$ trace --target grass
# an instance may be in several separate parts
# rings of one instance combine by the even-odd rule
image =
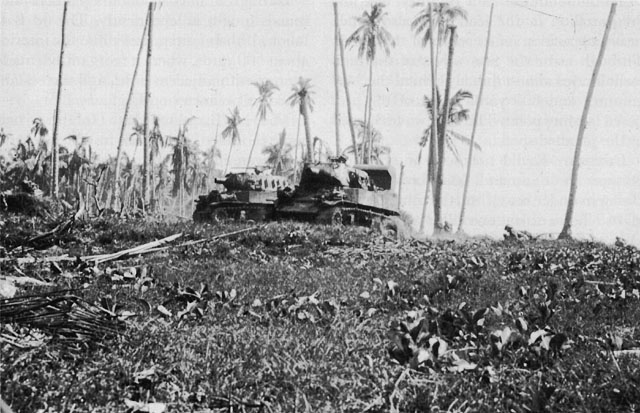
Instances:
[[[15,411],[131,411],[124,399],[141,403],[163,402],[168,411],[375,412],[448,411],[452,412],[635,411],[640,408],[640,357],[621,357],[617,350],[640,347],[640,298],[640,254],[635,247],[614,247],[590,242],[394,241],[362,228],[319,227],[287,222],[271,223],[257,231],[90,268],[64,263],[60,275],[43,263],[19,266],[7,261],[0,264],[1,274],[22,273],[56,283],[47,289],[82,288],[74,293],[91,303],[106,303],[123,318],[123,310],[137,314],[126,319],[126,328],[118,335],[74,349],[57,340],[55,330],[45,330],[47,345],[23,350],[2,342],[0,394]],[[82,255],[116,251],[180,232],[184,234],[182,241],[200,239],[244,228],[245,224],[212,225],[106,220],[81,223],[51,250],[30,252],[35,255],[69,251]],[[36,231],[16,216],[6,216],[0,244],[9,251]],[[43,287],[20,289],[21,295],[44,293]],[[10,325],[16,331],[27,327]]]

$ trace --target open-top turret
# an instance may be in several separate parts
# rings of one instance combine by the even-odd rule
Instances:
[[[345,158],[339,157],[325,163],[305,164],[299,184],[294,190],[288,189],[278,191],[278,199],[276,203],[276,213],[278,217],[298,219],[325,224],[337,223],[369,226],[375,222],[380,222],[399,214],[397,210],[397,195],[391,190],[394,179],[392,168],[385,166],[369,165],[347,166]]]
[[[289,185],[287,179],[281,176],[271,175],[268,171],[264,171],[259,168],[254,168],[247,171],[230,173],[226,175],[224,179],[215,179],[216,183],[224,186],[225,191],[213,190],[207,195],[200,196],[196,203],[196,208],[192,219],[200,222],[211,221],[215,222],[226,219],[249,219],[260,221],[272,218],[274,210],[274,203],[277,191],[283,189]]]

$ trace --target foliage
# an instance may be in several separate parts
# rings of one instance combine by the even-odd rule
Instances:
[[[17,271],[54,283],[56,287],[20,287],[20,297],[83,286],[74,292],[86,304],[126,324],[116,338],[103,338],[84,350],[57,340],[50,332],[13,321],[2,324],[3,350],[0,357],[2,396],[16,411],[54,410],[127,411],[135,403],[164,405],[172,411],[263,408],[268,411],[634,411],[640,394],[640,358],[623,354],[640,346],[640,332],[635,324],[640,315],[640,252],[632,246],[608,246],[589,242],[449,241],[391,240],[364,228],[312,226],[286,222],[265,224],[256,230],[208,242],[188,243],[247,227],[242,223],[219,226],[131,220],[106,219],[77,223],[74,229],[56,241],[55,251],[31,251],[35,258],[55,254],[88,255],[116,251],[180,232],[185,244],[151,255],[87,267],[74,262],[18,264],[13,260],[0,262],[2,274],[15,275]],[[0,245],[9,250],[35,235],[20,217],[5,215]],[[25,348],[8,344],[7,337]]]

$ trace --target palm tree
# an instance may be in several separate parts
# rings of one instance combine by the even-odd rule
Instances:
[[[80,185],[80,179],[83,173],[85,166],[91,164],[93,157],[93,153],[90,143],[89,145],[90,137],[84,136],[79,139],[77,135],[69,135],[63,140],[68,141],[73,141],[74,145],[72,151],[67,153],[63,158],[66,163],[66,166],[68,178],[68,183],[74,187],[76,191],[79,191]]]
[[[354,44],[358,44],[358,54],[359,58],[365,56],[369,63],[369,80],[367,97],[365,101],[365,106],[367,109],[367,115],[365,118],[369,143],[370,148],[372,137],[370,131],[371,124],[372,104],[373,61],[375,60],[377,50],[380,46],[389,56],[391,47],[395,47],[395,42],[390,34],[382,25],[382,21],[387,13],[383,11],[385,5],[382,3],[375,3],[372,7],[370,12],[364,11],[361,17],[356,18],[360,25],[356,30],[346,41],[347,46]],[[368,161],[371,161],[371,152],[368,156]]]
[[[303,118],[305,130],[305,134],[307,146],[306,159],[307,162],[312,162],[312,158],[313,146],[309,122],[309,111],[313,111],[313,100],[311,96],[314,92],[310,90],[312,87],[311,80],[300,77],[297,83],[292,86],[292,94],[285,100],[293,106],[299,106],[299,113]]]
[[[345,94],[349,127],[352,140],[352,144],[357,149],[356,135],[354,127],[354,123],[352,114],[350,93],[348,83],[344,53],[344,44],[341,33],[339,25],[337,19],[337,3],[334,2],[334,8],[336,16],[336,28],[338,39],[342,72],[344,91],[345,89]],[[356,149],[354,155],[356,162],[359,158],[359,154]]]
[[[471,136],[471,144],[469,145],[469,149],[463,194],[458,227],[458,233],[464,233],[463,226],[466,204],[468,186],[470,178],[470,174],[475,138],[475,134],[484,87],[484,83],[490,42],[493,11],[493,2],[490,11],[490,12],[484,56],[480,87],[476,104],[476,109],[474,113],[474,118]]]
[[[580,123],[574,156],[569,197],[563,228],[559,235],[559,239],[564,239],[571,238],[573,212],[576,192],[579,167],[579,162],[584,134],[586,127],[587,119],[592,96],[594,91],[599,71],[604,55],[617,4],[612,2],[601,45],[590,83]]]
[[[61,46],[59,60],[59,70],[57,90],[56,105],[54,116],[53,138],[52,167],[53,165],[52,182],[51,187],[53,198],[57,199],[58,197],[58,150],[58,143],[57,138],[60,101],[62,85],[63,60],[65,44],[65,32],[66,22],[67,6],[68,2],[65,0],[63,11],[61,35]]]
[[[422,8],[411,25],[416,35],[421,37],[423,47],[430,43],[431,89],[433,101],[437,100],[437,69],[438,53],[437,46],[447,40],[450,33],[448,29],[458,18],[466,19],[467,15],[465,10],[459,7],[451,6],[447,3],[416,3]],[[420,228],[423,229],[430,184],[435,181],[434,198],[434,228],[438,231],[440,220],[440,209],[439,194],[441,193],[440,181],[438,173],[443,167],[443,160],[438,157],[439,153],[444,151],[445,133],[438,134],[438,126],[437,122],[432,125],[431,133],[435,136],[431,141],[430,158],[427,181],[427,188],[425,196]],[[435,107],[433,107],[432,119],[437,116]],[[436,38],[437,42],[432,41]]]
[[[174,175],[174,183],[172,191],[173,197],[178,196],[180,216],[183,214],[184,198],[184,189],[187,183],[187,174],[191,165],[193,162],[193,156],[194,152],[190,146],[187,138],[188,124],[196,117],[189,117],[179,129],[177,136],[169,138],[174,142],[173,151],[171,155]]]
[[[371,131],[372,139],[370,143],[363,139],[361,141],[355,148],[352,144],[343,151],[343,155],[355,153],[356,149],[361,153],[367,152],[371,154],[371,163],[382,165],[384,164],[382,157],[390,154],[391,149],[387,146],[382,146],[381,143],[383,138],[381,133],[375,128],[371,126]],[[358,135],[361,139],[365,136],[366,130],[366,124],[362,120],[357,120],[355,123],[358,130]],[[369,144],[371,144],[372,148],[369,148]]]
[[[293,167],[293,159],[291,155],[293,148],[290,144],[286,143],[286,131],[284,128],[279,137],[279,142],[265,147],[264,147],[261,154],[267,155],[267,159],[266,163],[270,165],[275,175],[284,175]]]
[[[151,62],[152,52],[153,16],[155,6],[155,2],[150,2],[148,8],[148,19],[147,42],[147,51],[145,73],[145,89],[144,112],[144,131],[143,136],[144,142],[143,149],[144,155],[143,159],[142,196],[142,201],[143,212],[148,202],[149,192],[148,188],[149,184],[149,173],[150,153],[148,129],[149,118],[150,85]]]
[[[156,193],[155,189],[156,185],[155,180],[155,171],[154,164],[155,158],[159,155],[162,148],[166,147],[167,142],[162,133],[159,126],[159,120],[157,116],[154,116],[153,121],[153,127],[148,137],[150,150],[149,151],[149,158],[150,184],[152,209],[154,209],[156,200]]]
[[[240,139],[239,126],[245,119],[241,117],[237,105],[234,110],[229,112],[231,114],[226,116],[227,120],[227,125],[222,132],[222,137],[225,139],[229,138],[231,142],[227,159],[224,173],[226,174],[228,170],[230,157],[234,144],[239,143]]]
[[[271,110],[271,98],[275,90],[279,90],[279,88],[269,80],[251,83],[258,88],[259,97],[254,101],[253,105],[258,105],[257,112],[258,121],[254,137],[248,159],[246,169],[250,167],[251,160],[257,139],[261,122],[266,119],[267,112]]]
[[[286,175],[293,167],[293,159],[290,152],[294,150],[291,144],[285,142],[287,134],[284,128],[280,134],[280,141],[271,145],[265,146],[262,150],[262,154],[267,156],[267,165],[271,166],[274,175]]]
[[[115,202],[117,201],[119,192],[120,174],[120,163],[124,133],[128,117],[131,99],[133,92],[137,75],[141,54],[146,36],[149,19],[149,12],[148,10],[145,20],[145,24],[141,38],[136,61],[127,100],[119,137],[116,158],[115,160],[113,192],[111,200],[111,208],[115,210]]]
[[[10,135],[5,133],[3,128],[0,128],[0,147],[1,147],[5,144],[7,140]]]
[[[450,129],[445,129],[445,113],[447,117],[446,122],[447,125],[454,125],[469,119],[469,109],[464,108],[462,105],[465,100],[472,99],[472,94],[464,90],[459,90],[448,102],[446,108],[443,101],[441,101],[440,94],[436,90],[437,102],[434,107],[432,100],[428,96],[424,95],[424,103],[427,110],[431,125],[426,128],[420,140],[419,144],[421,148],[419,154],[419,160],[421,159],[422,149],[430,143],[430,152],[428,162],[428,171],[434,171],[437,166],[436,162],[437,156],[432,156],[434,149],[434,136],[433,129],[438,128],[446,131],[444,142],[456,159],[460,160],[458,152],[455,146],[454,141],[462,142],[467,144],[471,143],[470,139],[461,134]],[[426,212],[427,199],[428,194],[425,194],[425,203],[424,201],[420,229],[421,232],[424,228],[424,219]],[[438,114],[438,121],[434,125],[433,118],[433,114],[435,110]],[[478,144],[473,145],[479,148]]]

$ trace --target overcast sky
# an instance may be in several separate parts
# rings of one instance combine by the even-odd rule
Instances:
[[[537,233],[558,233],[563,226],[577,129],[609,9],[605,2],[530,1],[496,3],[486,83],[476,137],[483,150],[475,153],[465,227],[467,232],[499,236],[505,224]],[[173,136],[184,121],[194,115],[188,134],[204,148],[211,146],[218,123],[221,131],[229,110],[237,106],[246,120],[240,128],[243,145],[233,150],[231,165],[244,166],[256,125],[256,88],[250,83],[269,79],[281,88],[273,95],[273,111],[261,127],[257,149],[274,142],[283,127],[292,143],[296,136],[297,110],[284,103],[299,76],[312,79],[315,107],[311,115],[311,132],[331,145],[335,142],[333,74],[333,8],[329,1],[223,1],[162,2],[154,17],[151,75],[151,112],[159,117],[162,132]],[[618,8],[592,104],[585,137],[573,228],[576,235],[612,242],[616,234],[640,245],[640,26],[640,2],[621,2]],[[114,154],[147,7],[145,2],[117,1],[70,1],[69,6],[59,127],[59,136],[87,135],[103,159]],[[391,147],[391,163],[398,172],[401,161],[406,165],[402,206],[419,222],[426,172],[425,162],[418,163],[418,139],[429,123],[422,96],[430,90],[428,54],[409,27],[418,11],[410,0],[389,2],[385,24],[397,42],[389,57],[380,54],[374,65],[373,125],[384,135],[383,143]],[[56,92],[62,2],[0,1],[0,124],[11,136],[8,147],[27,135],[33,118],[40,117],[52,129]],[[489,4],[460,3],[469,13],[468,21],[459,21],[452,87],[478,93],[489,12]],[[444,218],[457,226],[465,167],[448,154],[444,192]],[[362,118],[368,71],[366,62],[358,59],[356,49],[347,49],[347,67],[355,117]],[[357,28],[356,17],[371,6],[371,2],[339,2],[340,24],[344,39]],[[130,117],[143,119],[143,76],[138,77]],[[341,95],[341,134],[343,149],[349,138],[344,99]],[[472,121],[456,126],[457,131],[470,137]],[[444,86],[444,54],[442,50],[439,83]],[[460,156],[466,160],[467,147],[459,145]],[[226,157],[228,142],[218,145]],[[467,105],[475,112],[475,100]]]

